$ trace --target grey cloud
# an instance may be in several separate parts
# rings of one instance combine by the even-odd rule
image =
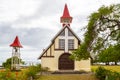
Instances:
[[[4,24],[6,25],[3,24],[1,25],[0,26],[0,36],[1,36],[0,40],[0,44],[3,45],[8,45],[9,46],[13,41],[16,35],[18,35],[22,44],[25,45],[33,47],[40,49],[44,47],[46,47],[46,44],[47,46],[49,42],[50,44],[51,37],[54,36],[55,31],[52,31],[48,29],[36,28],[29,28],[31,29],[23,28],[25,29],[21,28],[11,28],[10,25]]]
[[[18,35],[21,43],[23,45],[23,49],[21,51],[21,56],[24,61],[25,59],[25,62],[35,62],[37,61],[38,63],[37,59],[41,52],[44,47],[45,49],[48,45],[49,44],[50,44],[52,38],[56,33],[56,31],[52,31],[48,29],[34,28],[26,29],[28,28],[12,28],[10,24],[4,23],[6,24],[0,24],[0,55],[1,53],[0,60],[0,66],[1,64],[1,63],[5,61],[7,58],[11,57],[11,48],[9,48],[9,45],[13,42],[16,35]],[[24,45],[27,46],[34,48],[35,49],[24,49],[27,47],[24,47]]]
[[[56,15],[61,13],[62,16],[62,13],[60,12],[64,9],[60,7],[63,6],[64,8],[63,2],[60,3],[59,1],[54,1],[54,5],[53,6],[53,1],[49,0],[46,1],[44,0],[42,2],[42,4],[38,5],[38,9],[34,12],[35,13],[29,16],[19,16],[19,18],[13,23],[22,23],[20,22],[25,23],[29,23],[29,22],[39,18],[40,20],[41,17],[52,16]],[[59,10],[60,9],[62,10]]]
[[[50,44],[50,40],[53,35],[54,35],[54,31],[48,30],[46,29],[34,28],[32,29],[27,30],[27,31],[26,35],[22,36],[24,38],[23,42],[24,44],[34,46],[39,48],[43,48],[47,45],[48,45],[49,42]]]

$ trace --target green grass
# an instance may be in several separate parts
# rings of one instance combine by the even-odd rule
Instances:
[[[75,74],[67,75],[69,74],[65,75],[46,75],[42,76],[37,80],[99,80],[96,78],[95,77],[93,74]],[[103,66],[105,69],[113,71],[120,72],[120,66]],[[91,66],[92,71],[95,71],[98,67],[99,66]]]
[[[37,80],[97,80],[93,74],[70,74],[62,75],[64,74],[60,75],[61,74],[57,75],[45,75],[39,76],[41,77]],[[103,66],[104,68],[112,71],[120,72],[120,66]],[[25,69],[21,70],[18,74],[19,74],[18,77],[24,77],[24,74],[23,73],[27,70]],[[99,66],[91,66],[92,71],[95,71],[98,67]],[[0,72],[4,71],[6,71],[2,69],[1,71],[0,69]],[[21,80],[26,80],[24,78]],[[18,80],[20,80],[19,78]],[[14,72],[13,71],[13,73],[14,73]]]
[[[71,74],[67,75],[69,74],[65,75],[61,74],[63,75],[46,75],[39,77],[41,78],[37,80],[97,80],[94,75],[88,74],[80,74],[82,75],[78,74]]]
[[[120,66],[101,66],[108,70],[119,72],[120,72]],[[98,67],[98,65],[94,66],[91,66],[92,71],[95,71]]]

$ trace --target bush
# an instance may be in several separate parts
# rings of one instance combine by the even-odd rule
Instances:
[[[100,66],[100,67],[97,68],[95,72],[96,77],[101,80],[105,80],[106,77],[108,73],[108,72],[109,71],[104,68]]]
[[[36,74],[43,71],[46,71],[46,68],[42,69],[40,64],[36,66],[31,66],[28,68],[24,70],[17,72],[11,72],[10,69],[5,70],[3,71],[4,70],[0,71],[0,80],[17,80],[15,79],[20,80],[32,80],[37,78],[37,75]]]
[[[38,66],[31,66],[27,69],[26,74],[27,77],[30,78],[35,79],[36,78],[36,74],[41,71],[41,65],[36,65]]]
[[[108,76],[107,75],[106,80],[120,80],[120,74],[116,72],[110,72]]]
[[[3,67],[7,69],[11,69],[11,67],[12,61],[11,63],[12,59],[13,58],[14,59],[18,59],[16,60],[20,59],[18,57],[10,57],[12,58],[8,58],[5,63],[4,61],[2,64]],[[24,64],[24,60],[23,62],[21,58],[20,60],[20,64]],[[17,70],[15,68],[12,70]]]
[[[6,71],[1,71],[0,74],[0,80],[16,80],[15,77],[14,73],[13,73],[9,70],[4,70]]]
[[[107,70],[103,67],[98,67],[95,72],[96,77],[101,80],[120,80],[120,74],[116,72],[113,72],[109,70]]]

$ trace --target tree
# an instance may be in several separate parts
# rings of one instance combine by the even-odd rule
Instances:
[[[91,16],[89,16],[89,21],[87,27],[87,31],[85,33],[84,37],[84,41],[81,45],[77,50],[73,51],[73,53],[71,57],[72,58],[78,60],[92,58],[90,59],[94,59],[93,52],[95,56],[96,54],[101,53],[101,51],[107,48],[111,45],[116,45],[120,43],[120,4],[116,4],[118,5],[112,5],[105,7],[107,6],[102,6],[102,7],[98,9],[98,11],[91,14]],[[116,48],[115,49],[120,52],[120,49]]]
[[[11,59],[13,58],[8,58],[5,63],[4,61],[2,64],[2,66],[6,68],[11,69]],[[23,62],[21,58],[20,61],[23,65],[24,64],[24,60]],[[13,57],[16,58],[18,57]]]
[[[11,58],[9,58],[5,61],[7,62],[2,63],[2,66],[5,68],[11,69]]]
[[[109,66],[109,62],[115,62],[115,65],[117,65],[117,63],[120,59],[120,55],[119,54],[115,49],[116,49],[116,44],[115,46],[111,46],[108,48],[102,51],[100,51],[102,52],[98,54],[98,61],[101,62],[105,62],[107,66],[108,64]]]
[[[113,59],[115,60],[113,60],[115,63],[116,66],[118,61],[119,63],[120,59],[120,49],[119,51],[120,47],[120,43],[116,45],[115,45],[113,49],[114,49],[113,52]]]

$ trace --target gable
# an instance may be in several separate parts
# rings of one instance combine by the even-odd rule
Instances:
[[[70,28],[68,31],[68,36],[74,36],[73,32],[71,32]],[[65,29],[62,31],[61,32],[58,36],[65,36]]]
[[[57,35],[55,35],[55,37],[51,40],[53,41],[59,36],[63,35],[64,33],[65,35],[65,28],[68,28],[68,32],[69,36],[74,36],[80,43],[81,41],[78,36],[74,33],[70,27],[64,26],[66,27],[64,27],[59,31]]]
[[[77,45],[80,44],[80,39],[77,37],[77,35],[73,32],[70,27],[67,27],[67,26],[62,28],[63,28],[58,32],[58,34],[52,39],[52,43],[43,51],[42,54],[40,55],[39,59],[41,59],[41,57],[54,57],[53,55],[51,55],[51,52],[53,53],[54,51],[52,52],[52,50],[55,50],[55,49],[60,49],[58,48],[59,45],[58,43],[58,37],[62,37],[62,36],[65,36],[65,30],[67,28],[68,29],[68,36],[71,36],[75,38],[75,41],[76,42],[75,45]],[[54,44],[57,45],[57,48],[55,46],[53,46]],[[56,41],[57,40],[57,42]],[[51,49],[53,49],[51,50]],[[56,43],[57,43],[57,44]],[[78,47],[78,46],[77,46]]]

